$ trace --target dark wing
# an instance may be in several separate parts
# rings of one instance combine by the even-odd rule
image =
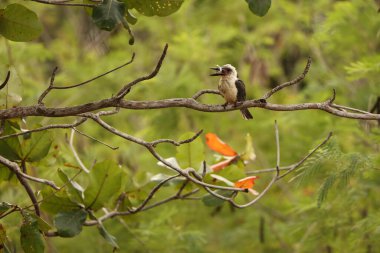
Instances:
[[[235,81],[235,85],[237,89],[237,101],[244,101],[246,100],[246,96],[245,83],[244,85],[243,81],[238,79],[238,80]]]

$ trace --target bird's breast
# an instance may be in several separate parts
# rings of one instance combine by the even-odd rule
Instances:
[[[226,79],[228,80],[221,78],[223,79],[220,79],[218,87],[219,91],[221,92],[227,103],[235,103],[237,99],[237,89],[234,81],[230,80]]]

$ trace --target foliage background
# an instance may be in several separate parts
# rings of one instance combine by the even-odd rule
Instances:
[[[22,1],[18,2],[37,12],[44,28],[42,36],[32,43],[14,43],[0,38],[0,77],[10,68],[14,74],[9,84],[10,92],[21,96],[23,105],[34,104],[40,93],[47,85],[52,69],[58,65],[60,69],[55,84],[68,85],[82,81],[129,60],[133,51],[138,54],[133,64],[90,85],[73,90],[53,91],[46,100],[47,105],[60,107],[90,101],[113,94],[121,85],[152,70],[165,42],[170,44],[168,56],[158,77],[139,86],[127,96],[132,100],[144,100],[191,96],[200,89],[216,88],[217,80],[208,76],[210,65],[230,63],[236,66],[247,87],[248,98],[258,98],[270,87],[293,78],[301,72],[309,55],[313,60],[311,70],[305,81],[297,87],[286,89],[271,99],[278,103],[297,103],[326,100],[336,88],[338,103],[368,111],[380,94],[380,24],[375,1],[335,1],[331,0],[303,1],[287,0],[274,2],[268,14],[262,18],[254,16],[243,1],[206,1],[194,0],[185,2],[179,11],[168,17],[139,17],[138,23],[132,28],[135,34],[135,46],[128,45],[129,35],[121,28],[111,32],[102,32],[97,29],[83,9],[48,6]],[[246,133],[252,134],[257,157],[256,161],[245,168],[249,170],[272,167],[275,163],[274,119],[278,120],[282,150],[281,165],[295,163],[332,130],[335,138],[298,172],[280,182],[254,207],[242,210],[233,210],[226,204],[220,209],[205,206],[201,201],[179,201],[139,214],[105,222],[106,227],[118,240],[122,252],[269,252],[376,252],[380,230],[379,209],[379,147],[380,133],[377,123],[338,118],[319,111],[276,112],[253,109],[254,121],[244,121],[238,112],[208,114],[184,109],[166,109],[146,111],[123,111],[114,118],[107,119],[109,123],[131,134],[149,140],[160,138],[180,139],[183,133],[200,129],[216,133],[238,151],[244,151]],[[115,152],[78,135],[76,142],[82,158],[86,164],[107,159],[119,161],[131,179],[145,191],[152,187],[148,177],[163,171],[145,150],[108,134],[93,123],[88,123],[79,129],[120,148]],[[47,252],[105,252],[113,250],[93,228],[86,228],[75,238],[47,238]],[[76,164],[65,141],[66,130],[55,131],[56,158],[47,159],[37,166],[40,174],[53,179],[63,162]],[[15,181],[2,180],[0,184],[0,197],[2,201],[28,203],[26,196],[14,187]],[[18,248],[18,218],[13,216],[3,220],[9,235]],[[168,145],[158,149],[164,157],[174,156],[176,149]],[[27,119],[28,125],[52,123],[60,119]],[[223,103],[220,97],[209,95],[201,99],[208,103]],[[257,182],[257,191],[265,187],[267,176],[263,175]],[[214,161],[213,154],[205,149],[205,157],[210,164]],[[172,191],[168,189],[160,194],[164,196]]]

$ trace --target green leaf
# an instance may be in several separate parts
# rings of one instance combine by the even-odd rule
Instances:
[[[40,217],[33,213],[28,214],[31,216],[37,221],[39,230],[43,232],[46,232],[53,228],[52,227],[50,224]]]
[[[45,157],[48,153],[53,140],[52,133],[49,131],[42,131],[40,132],[32,133],[30,138],[26,139],[21,143],[22,147],[23,158],[22,159],[27,161],[29,162],[33,162],[38,161]]]
[[[269,10],[271,6],[271,0],[246,0],[247,4],[248,3],[250,11],[256,15],[262,17],[266,15],[266,14]]]
[[[133,25],[137,23],[137,18],[128,10],[126,11],[126,15],[125,17],[128,22],[129,23]]]
[[[207,206],[213,207],[220,206],[226,201],[214,196],[210,194],[207,194],[209,195],[205,195],[202,199],[202,202]],[[229,197],[233,194],[232,193],[231,191],[223,190],[216,190],[216,193],[225,197]]]
[[[21,159],[22,150],[21,149],[21,145],[19,140],[18,137],[10,137],[12,138],[8,138],[0,140],[0,155],[10,160],[17,160]],[[10,121],[6,121],[4,126],[4,130],[2,135],[7,135],[12,134],[17,132],[12,128]]]
[[[25,253],[43,253],[44,251],[44,243],[41,234],[39,230],[38,221],[29,215],[24,214],[24,220],[22,225],[20,229],[21,235],[20,237],[21,245]]]
[[[1,202],[0,205],[0,215],[2,214],[11,208],[13,206],[10,204],[5,202]]]
[[[85,221],[87,216],[87,212],[85,210],[81,209],[79,210],[67,212],[61,212],[57,214],[54,218],[54,224],[57,229],[58,235],[62,237],[73,237],[77,235],[82,231],[82,227]]]
[[[204,146],[202,141],[201,138],[198,138],[191,142],[177,147],[177,152],[176,157],[181,167],[186,168],[190,167],[193,168],[199,168],[202,163],[205,159],[204,152]],[[180,140],[183,140],[188,139],[194,136],[194,133],[191,132],[183,134],[180,138]]]
[[[104,0],[103,3],[97,6],[93,9],[92,18],[94,22],[100,29],[104,30],[111,31],[121,22],[124,17],[126,10],[125,4],[116,0]]]
[[[63,189],[59,191],[55,191],[50,188],[45,188],[42,192],[43,199],[41,204],[41,208],[45,211],[52,214],[55,214],[59,212],[66,212],[80,209],[80,206],[76,203],[72,202],[68,196],[66,191]]]
[[[328,177],[321,186],[318,192],[317,204],[318,208],[320,208],[322,204],[327,197],[329,191],[332,187],[334,184],[336,180],[336,176],[334,175],[332,175]]]
[[[130,8],[134,8],[135,9],[142,14],[146,16],[153,16],[155,15],[163,17],[163,16],[167,16],[175,12],[180,8],[184,1],[185,0],[124,0],[127,4],[129,9]]]
[[[247,176],[246,175],[245,170],[236,165],[231,165],[229,166],[217,173],[214,173],[225,178],[233,182],[235,182]]]
[[[99,233],[100,233],[103,238],[105,238],[105,239],[108,243],[114,247],[114,251],[119,248],[119,247],[116,241],[116,238],[108,232],[105,228],[101,222],[98,226]]]
[[[36,216],[38,224],[38,227],[40,231],[45,232],[50,231],[48,230],[52,229],[52,226],[50,224],[40,217]]]
[[[251,135],[249,134],[247,134],[246,137],[246,145],[244,153],[240,156],[242,160],[247,161],[252,161],[256,159],[256,155],[254,149]]]
[[[0,9],[0,33],[6,38],[13,41],[30,41],[37,38],[40,34],[42,30],[42,27],[38,20],[37,16],[34,12],[23,6],[19,4],[10,4],[4,9]]]
[[[69,198],[73,201],[77,203],[83,203],[84,197],[84,191],[83,187],[73,180],[72,180],[60,169],[58,169],[58,174],[63,183],[66,185],[68,192]]]
[[[85,205],[95,210],[100,208],[113,197],[117,196],[120,193],[122,177],[122,172],[118,165],[110,161],[105,161],[95,165],[93,169],[90,172],[90,180],[89,185],[85,191]]]

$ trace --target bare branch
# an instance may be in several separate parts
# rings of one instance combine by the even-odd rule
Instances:
[[[55,77],[56,73],[58,69],[58,67],[55,67],[53,70],[50,81],[48,88],[41,94],[38,100],[38,104],[41,105],[43,105],[43,100],[46,96],[53,88]]]
[[[303,73],[293,80],[282,84],[277,86],[265,94],[262,98],[262,99],[266,100],[274,94],[284,88],[298,83],[302,81],[304,79],[308,72],[310,68],[311,64],[311,57],[309,57],[306,65],[304,69]]]
[[[276,171],[277,170],[276,166],[275,168],[270,168],[258,170],[247,171],[246,174],[249,175],[263,174]],[[277,168],[281,171],[284,170],[288,170],[292,168],[296,164],[291,165]]]
[[[330,132],[324,141],[317,146],[307,155],[297,163],[294,165],[286,172],[280,176],[279,176],[277,180],[281,179],[296,169],[301,165],[312,155],[322,146],[326,143],[328,142],[332,135],[332,132]]]
[[[134,61],[135,55],[135,53],[133,53],[131,58],[130,61],[127,62],[115,68],[101,74],[86,81],[76,84],[68,86],[56,86],[52,87],[55,89],[68,89],[78,87],[84,85],[102,77],[111,73],[126,66],[130,64]]]
[[[40,211],[38,202],[36,197],[35,196],[33,191],[29,184],[25,179],[21,170],[17,163],[12,162],[0,155],[0,163],[7,167],[8,168],[13,172],[15,173],[18,180],[21,183],[28,195],[33,204],[35,211],[36,215],[39,216],[40,216]]]
[[[181,141],[178,142],[170,139],[161,139],[150,142],[150,144],[154,147],[159,144],[162,143],[168,143],[172,144],[176,146],[179,146],[183,144],[192,142],[193,141],[202,134],[203,130],[200,130],[192,137],[188,139]]]
[[[223,95],[219,92],[221,91],[210,89],[207,89],[199,91],[191,97],[195,100],[196,100],[201,96],[204,94],[216,94],[221,96]]]
[[[129,210],[130,213],[134,213],[138,212],[143,209],[152,198],[157,191],[165,184],[171,180],[180,176],[179,174],[173,176],[166,178],[168,179],[163,180],[159,183],[151,190],[146,199],[142,202],[140,206],[131,210]]]
[[[99,143],[113,150],[116,150],[120,147],[114,147],[104,142],[97,139],[82,132],[77,129],[78,128],[73,127],[72,129],[76,131],[78,133],[82,135]]]
[[[117,93],[116,98],[119,100],[123,98],[130,90],[133,86],[143,81],[151,79],[155,77],[158,73],[162,65],[164,59],[165,59],[168,48],[168,44],[166,44],[162,53],[158,61],[154,70],[149,75],[138,78],[126,85]]]
[[[238,191],[245,191],[244,189],[214,185],[208,184],[202,181],[202,177],[196,174],[194,169],[190,168],[183,170],[174,166],[159,155],[155,150],[152,144],[143,140],[125,133],[118,130],[112,127],[102,120],[101,120],[99,116],[94,114],[86,114],[86,116],[92,119],[105,129],[110,132],[118,136],[127,140],[143,146],[148,149],[153,156],[159,161],[176,172],[187,178],[190,181],[202,186],[212,188],[225,190]],[[196,178],[192,177],[190,174],[198,176]]]
[[[71,0],[67,1],[69,0],[32,0],[32,1],[44,4],[59,5],[65,6],[88,7],[92,8],[98,6],[94,4],[72,3],[67,3],[72,1]]]
[[[72,85],[66,86],[54,86],[54,81],[56,73],[56,72],[58,69],[58,67],[56,67],[53,71],[51,78],[50,83],[48,87],[41,95],[38,100],[38,104],[41,105],[43,104],[42,101],[49,92],[53,89],[69,89],[78,87],[84,85],[102,77],[111,73],[126,66],[130,64],[134,61],[135,55],[135,53],[133,53],[131,58],[130,61],[127,62],[117,67],[103,73],[90,79],[80,83]]]
[[[35,129],[25,131],[17,133],[1,136],[0,135],[0,140],[13,137],[31,133],[36,132],[44,131],[50,129],[66,129],[75,127],[80,125],[86,121],[88,119],[86,118],[82,118],[80,119],[79,119],[75,122],[71,124],[56,124],[50,125]]]

